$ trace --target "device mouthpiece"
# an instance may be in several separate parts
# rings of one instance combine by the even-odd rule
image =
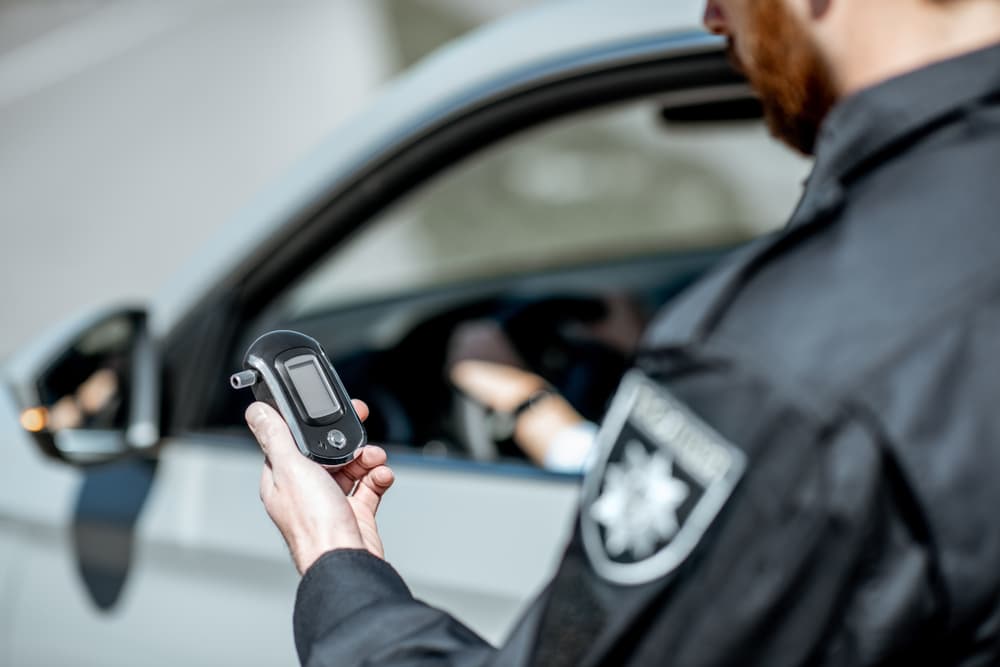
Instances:
[[[257,372],[253,370],[245,370],[232,375],[230,379],[231,386],[235,389],[242,389],[254,386],[259,380],[259,376]]]

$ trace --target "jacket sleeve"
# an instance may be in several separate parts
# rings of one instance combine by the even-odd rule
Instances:
[[[483,665],[492,659],[495,649],[471,630],[444,612],[416,600],[402,579],[389,564],[363,550],[335,550],[325,554],[309,568],[299,585],[294,613],[294,630],[296,647],[301,663],[309,667],[375,664],[391,667],[407,665]]]

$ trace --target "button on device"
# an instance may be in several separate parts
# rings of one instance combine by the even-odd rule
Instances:
[[[334,429],[327,433],[326,439],[330,445],[338,449],[342,449],[347,443],[347,437],[340,430]]]

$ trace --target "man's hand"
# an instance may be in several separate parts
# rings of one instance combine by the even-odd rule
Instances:
[[[331,472],[303,456],[299,451],[283,419],[272,407],[257,401],[246,410],[246,420],[266,456],[260,483],[260,496],[269,515],[287,542],[296,567],[301,575],[325,552],[339,548],[366,549],[379,558],[385,557],[375,521],[375,515],[381,498],[394,481],[393,472],[385,465],[387,453],[379,447],[365,446],[354,461],[338,471]],[[354,405],[363,422],[368,416],[368,408],[363,402],[355,400]]]

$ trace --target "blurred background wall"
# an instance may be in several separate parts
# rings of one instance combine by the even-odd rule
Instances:
[[[539,0],[0,0],[0,359],[47,326],[90,307],[126,301],[144,301],[221,223],[366,101],[383,82],[445,42],[485,22]]]

